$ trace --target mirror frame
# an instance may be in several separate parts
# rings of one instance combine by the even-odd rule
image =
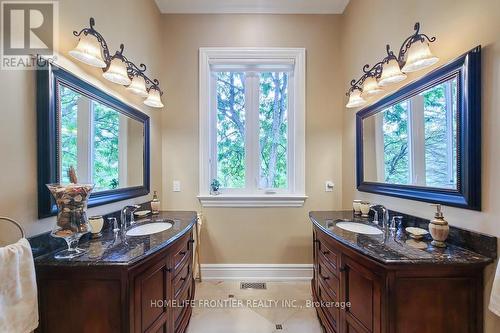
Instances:
[[[356,167],[357,189],[361,191],[407,199],[434,203],[480,211],[481,207],[481,46],[478,46],[447,64],[432,71],[416,81],[411,83],[392,94],[361,110],[356,115]],[[458,99],[457,104],[457,189],[444,189],[440,188],[370,182],[364,180],[363,123],[364,119],[379,112],[392,105],[407,99],[455,75],[458,75],[457,90]]]
[[[150,120],[149,116],[125,103],[91,84],[84,81],[68,71],[48,61],[42,61],[36,72],[37,93],[36,98],[37,120],[37,146],[38,192],[38,218],[53,216],[58,212],[55,202],[45,184],[58,182],[60,178],[59,171],[59,138],[57,88],[58,84],[62,83],[81,94],[108,106],[125,115],[140,122],[144,127],[143,179],[143,185],[103,191],[92,193],[89,199],[88,206],[93,207],[149,194],[150,190]]]

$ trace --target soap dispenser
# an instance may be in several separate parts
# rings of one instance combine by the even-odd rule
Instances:
[[[430,222],[428,228],[433,240],[431,243],[433,246],[440,247],[446,247],[445,239],[447,239],[449,232],[449,227],[448,223],[444,218],[443,212],[440,204],[435,204],[432,206],[436,206],[437,211],[436,211],[434,219]]]
[[[152,214],[159,214],[160,206],[160,201],[157,194],[157,191],[154,191],[153,198],[150,204],[151,206]]]

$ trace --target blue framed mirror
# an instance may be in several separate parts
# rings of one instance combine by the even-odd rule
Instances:
[[[375,103],[359,111],[356,116],[356,125],[357,189],[361,191],[476,210],[481,210],[481,47],[478,46],[451,62],[427,74],[423,77]]]
[[[101,205],[148,194],[150,190],[150,156],[149,147],[150,133],[149,116],[77,77],[68,71],[49,62],[45,62],[37,71],[37,102],[38,170],[38,214],[40,218],[56,215],[56,207],[54,201],[45,185],[49,183],[69,183],[67,171],[71,165],[77,170],[79,182],[96,184],[89,200],[89,207]]]

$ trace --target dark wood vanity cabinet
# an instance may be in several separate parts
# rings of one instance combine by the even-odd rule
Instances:
[[[181,333],[186,331],[192,311],[189,303],[194,297],[195,286],[192,272],[193,258],[193,243],[192,232],[188,232],[167,247],[131,266],[126,265],[48,266],[37,267],[40,311],[40,325],[38,331],[50,333],[84,332],[95,333],[127,332],[156,333]]]
[[[318,316],[326,332],[331,333],[351,332],[362,333],[377,332],[399,333],[462,332],[472,333],[482,332],[482,299],[483,295],[482,278],[483,265],[435,264],[418,264],[414,263],[387,265],[377,262],[342,244],[315,226],[314,235],[314,277],[312,282],[313,296],[316,302]]]

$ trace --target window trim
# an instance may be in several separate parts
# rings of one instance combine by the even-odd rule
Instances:
[[[293,207],[302,206],[306,198],[305,191],[305,48],[199,48],[199,55],[199,193],[198,198],[203,206],[236,207],[258,207],[289,206]],[[282,62],[288,63],[293,62],[294,70],[293,105],[291,109],[293,113],[294,123],[289,129],[289,138],[293,138],[293,150],[289,155],[293,161],[289,166],[289,170],[293,168],[295,175],[293,181],[294,185],[290,193],[278,193],[268,194],[228,193],[215,196],[210,194],[209,188],[211,180],[210,161],[211,150],[214,146],[212,133],[214,127],[212,123],[210,95],[212,81],[212,77],[210,65],[214,63],[227,62],[237,63],[251,59],[257,61],[262,61],[271,63]]]

